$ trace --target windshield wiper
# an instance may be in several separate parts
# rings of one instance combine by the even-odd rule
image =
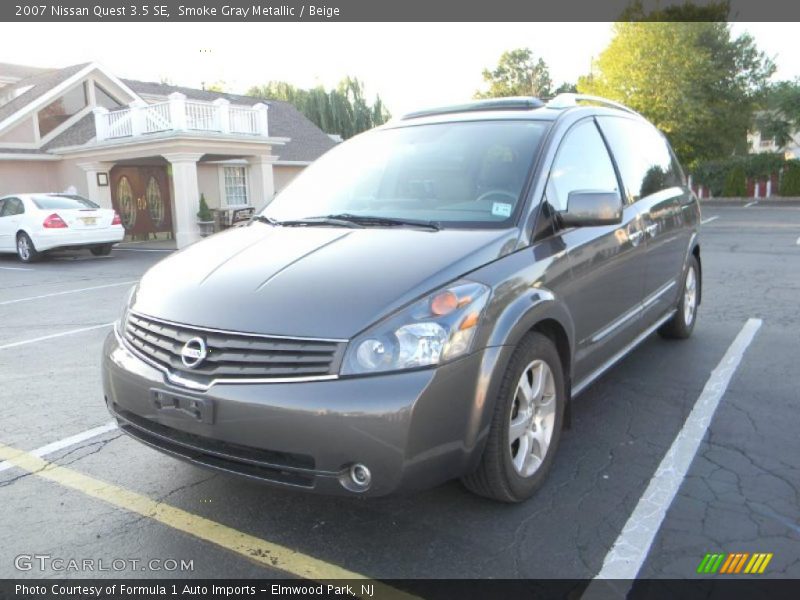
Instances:
[[[325,218],[355,223],[364,226],[408,226],[424,228],[439,231],[442,225],[434,221],[419,220],[389,217],[361,215],[346,213],[329,215]]]
[[[276,225],[288,227],[303,226],[321,226],[330,225],[342,227],[355,228],[364,227],[360,224],[346,219],[341,219],[335,216],[315,216],[300,219],[280,221],[275,222]]]
[[[264,215],[256,215],[251,219],[274,226],[283,226],[287,227],[325,225],[332,225],[353,228],[362,226],[349,221],[336,219],[325,217],[310,217],[301,219],[280,221]]]
[[[272,225],[279,225],[279,222],[273,218],[262,215],[254,215],[252,218],[253,221],[257,221],[265,223]]]
[[[323,216],[316,216],[299,219],[279,221],[270,217],[259,215],[254,216],[253,220],[263,222],[275,226],[291,227],[310,226],[335,226],[353,228],[361,228],[369,226],[409,226],[430,229],[436,231],[441,229],[440,223],[430,221],[363,215],[358,215],[347,213],[341,213]]]

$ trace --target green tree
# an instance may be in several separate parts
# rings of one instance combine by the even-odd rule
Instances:
[[[247,95],[268,99],[285,101],[292,104],[326,133],[338,134],[345,139],[384,123],[391,117],[379,95],[371,104],[367,101],[362,81],[349,76],[341,81],[336,88],[328,91],[321,86],[308,89],[298,88],[286,82],[272,81],[264,85],[252,87]]]
[[[484,81],[489,86],[487,91],[475,91],[474,98],[485,98],[519,96],[550,97],[553,84],[547,65],[541,58],[535,60],[532,51],[527,48],[520,48],[508,51],[502,54],[496,67],[492,70],[484,69],[482,73]]]
[[[754,118],[754,127],[761,132],[762,137],[774,138],[777,146],[782,147],[791,141],[795,132],[800,131],[800,78],[793,81],[781,81],[771,84],[765,92]]]
[[[204,86],[204,90],[213,92],[224,93],[226,85],[224,81],[219,80],[208,85]]]
[[[726,2],[695,9],[691,5],[645,14],[640,3],[635,3],[623,14],[628,21],[614,24],[614,38],[594,63],[591,74],[579,79],[578,88],[581,93],[594,94],[622,102],[643,114],[666,133],[683,162],[692,166],[696,161],[717,158],[746,151],[746,132],[751,123],[754,110],[775,67],[773,62],[757,49],[753,39],[746,33],[734,38],[724,19],[729,12]],[[690,19],[684,22],[670,22],[676,18]],[[694,23],[691,19],[706,19]]]
[[[555,89],[554,94],[569,93],[576,93],[578,90],[576,84],[567,82],[564,82]]]

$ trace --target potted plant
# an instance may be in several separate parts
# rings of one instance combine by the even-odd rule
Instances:
[[[200,233],[201,237],[206,237],[214,233],[214,224],[215,226],[214,216],[207,203],[204,197],[204,194],[201,194],[199,204],[199,210],[197,214]]]

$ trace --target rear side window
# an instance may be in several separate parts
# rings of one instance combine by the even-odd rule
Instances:
[[[598,121],[608,141],[617,163],[627,193],[627,201],[631,203],[668,188],[682,185],[682,176],[665,139],[655,128],[646,123],[622,117],[598,117]]]
[[[95,209],[100,207],[96,204],[79,196],[40,196],[33,198],[34,204],[40,209],[44,210],[65,209]]]
[[[547,201],[557,211],[566,210],[569,193],[573,191],[618,191],[618,181],[605,144],[593,120],[587,120],[577,124],[569,130],[559,148],[549,176],[546,192]]]
[[[23,202],[17,198],[7,198],[4,203],[0,211],[0,217],[4,217],[17,215],[25,213]]]

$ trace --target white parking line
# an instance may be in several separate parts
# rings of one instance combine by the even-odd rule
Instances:
[[[744,208],[747,208],[755,205],[759,202],[757,201],[753,201],[744,205]]]
[[[714,216],[710,217],[701,221],[701,224],[706,224],[711,222],[719,218],[719,216]]]
[[[34,270],[29,268],[13,267],[0,267],[0,270],[5,270],[26,271],[31,271]]]
[[[106,424],[51,443],[34,450],[29,453],[39,458],[43,458],[49,455],[101,435],[117,428],[116,423],[112,421]],[[15,466],[11,463],[5,461],[0,463],[0,472],[7,470]]]
[[[127,285],[132,285],[136,283],[136,281],[126,281],[123,282],[108,284],[58,292],[36,296],[4,301],[0,301],[0,306],[7,305],[45,298],[58,296],[94,290]]]
[[[610,584],[615,592],[625,598],[627,588],[623,590],[616,586],[631,586],[648,554],[653,541],[674,498],[687,473],[714,415],[715,411],[746,351],[762,324],[760,319],[751,318],[744,325],[709,378],[686,421],[659,465],[648,486],[611,549],[606,556],[601,570],[584,593],[583,598],[606,597]],[[605,579],[628,580],[624,582],[597,582]]]
[[[174,250],[168,249],[155,249],[133,248],[116,248],[115,251],[121,251],[144,252],[158,252],[167,253],[174,252]]]
[[[0,345],[0,350],[12,348],[47,340],[65,336],[112,326],[114,322],[71,330],[37,338],[15,342],[3,345]]]
[[[798,239],[796,241],[796,245],[800,245],[800,237],[798,237]]]

